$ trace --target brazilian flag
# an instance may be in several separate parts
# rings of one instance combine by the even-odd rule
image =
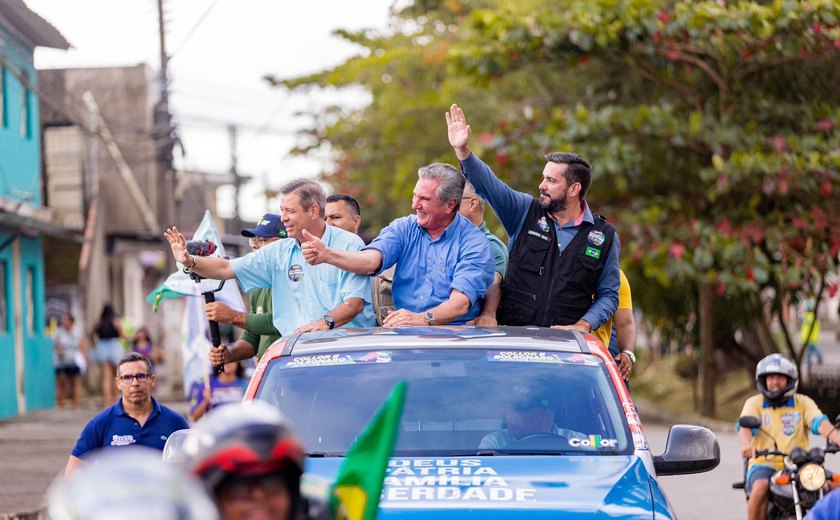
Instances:
[[[401,380],[395,387],[390,396],[348,451],[330,491],[330,505],[334,518],[344,520],[373,520],[376,516],[388,462],[393,450],[396,439],[405,398],[407,383]]]

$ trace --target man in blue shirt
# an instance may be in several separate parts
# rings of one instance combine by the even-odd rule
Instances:
[[[350,272],[366,274],[378,274],[396,264],[392,293],[396,309],[385,318],[383,326],[396,327],[416,325],[461,324],[476,318],[480,312],[484,295],[492,280],[494,269],[489,242],[483,233],[458,212],[463,192],[465,179],[457,169],[447,164],[433,164],[419,169],[419,179],[415,187],[412,207],[417,214],[397,219],[381,231],[378,237],[360,252],[337,250],[319,239],[309,239],[304,246],[304,258],[313,265],[328,263]]]
[[[86,425],[70,455],[64,474],[68,475],[85,463],[85,457],[98,449],[123,446],[140,445],[162,450],[169,435],[174,431],[188,428],[188,424],[180,414],[158,403],[152,396],[156,378],[152,371],[152,363],[139,353],[130,353],[121,359],[117,368],[116,384],[122,395],[120,400],[96,416]]]
[[[538,199],[512,189],[501,181],[469,148],[471,130],[461,109],[454,103],[446,116],[449,140],[460,162],[464,174],[495,211],[510,237],[510,258],[508,272],[502,287],[502,299],[498,314],[499,323],[505,325],[528,325],[572,329],[589,332],[599,327],[613,315],[618,305],[620,243],[614,229],[604,218],[593,214],[584,198],[591,183],[591,166],[577,154],[565,153],[548,154]]]

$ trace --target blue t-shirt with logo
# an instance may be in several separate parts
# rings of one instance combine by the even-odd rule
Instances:
[[[97,415],[86,425],[71,453],[74,457],[83,458],[87,454],[98,449],[134,445],[144,446],[162,450],[170,434],[175,431],[189,427],[186,421],[180,414],[160,404],[152,397],[153,410],[142,428],[137,420],[128,415],[124,410],[121,399],[114,404]]]

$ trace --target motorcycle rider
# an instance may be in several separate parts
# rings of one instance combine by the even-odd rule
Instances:
[[[290,430],[286,419],[275,407],[260,401],[229,405],[213,410],[197,423],[183,443],[183,450],[187,469],[202,480],[207,490],[217,503],[223,520],[242,520],[250,518],[267,518],[286,520],[319,516],[318,505],[302,499],[300,481],[303,471],[304,451],[302,445]]]
[[[779,457],[756,457],[756,451],[776,448],[789,454],[796,446],[807,450],[809,446],[808,432],[827,437],[831,442],[840,443],[840,434],[811,398],[796,392],[798,385],[798,373],[795,363],[780,354],[770,354],[757,364],[755,379],[760,394],[750,397],[745,403],[740,416],[758,417],[761,421],[761,432],[738,426],[738,436],[742,457],[750,457],[745,483],[745,490],[748,496],[748,519],[753,520],[766,518],[770,492],[770,479],[775,472],[783,468],[783,459]]]

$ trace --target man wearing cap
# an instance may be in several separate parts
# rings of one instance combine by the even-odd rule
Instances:
[[[504,448],[518,440],[537,434],[551,434],[568,439],[576,438],[581,439],[586,439],[585,435],[575,431],[558,427],[554,422],[555,416],[550,399],[545,395],[541,395],[529,386],[517,384],[512,387],[513,396],[509,408],[505,415],[505,428],[487,435],[480,442],[478,449],[497,449]]]
[[[279,338],[280,334],[273,324],[271,294],[271,288],[254,288],[249,292],[250,306],[248,313],[236,311],[221,302],[205,303],[205,313],[208,319],[221,323],[231,324],[244,330],[242,337],[230,347],[238,359],[252,358],[256,354],[259,359],[271,344]],[[253,252],[269,244],[287,237],[287,232],[279,214],[265,213],[254,228],[241,230],[241,235],[249,238],[249,244]]]

